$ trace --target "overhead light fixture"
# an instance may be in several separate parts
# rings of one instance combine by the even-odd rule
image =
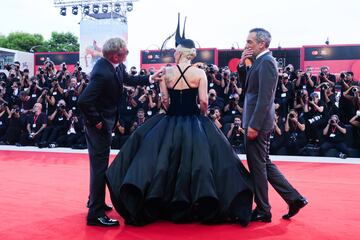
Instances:
[[[115,13],[119,13],[121,9],[121,4],[118,2],[114,4],[114,9]]]
[[[103,13],[107,13],[108,11],[108,4],[103,4],[102,7],[102,11]]]
[[[66,16],[66,8],[64,7],[63,6],[60,10],[60,15],[65,16]]]
[[[130,12],[133,10],[133,3],[129,2],[127,4],[127,11]]]
[[[99,5],[95,4],[93,6],[93,12],[94,14],[98,14],[99,12]]]
[[[86,16],[87,15],[90,13],[90,7],[87,5],[83,7],[83,12]]]
[[[77,6],[73,6],[72,9],[72,13],[73,15],[77,15],[78,13],[78,7]]]

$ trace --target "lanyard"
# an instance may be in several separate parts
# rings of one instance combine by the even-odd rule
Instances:
[[[36,124],[37,120],[40,115],[41,114],[37,115],[35,113],[34,118],[34,124]]]
[[[334,133],[336,132],[336,126],[334,128],[333,126],[331,130],[333,134]]]

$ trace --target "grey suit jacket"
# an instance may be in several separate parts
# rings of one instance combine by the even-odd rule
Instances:
[[[273,129],[275,113],[274,104],[275,92],[278,79],[277,65],[275,60],[272,56],[271,51],[261,56],[255,60],[251,68],[247,72],[245,86],[245,99],[243,111],[243,127],[246,128],[250,127],[260,131],[268,131]]]

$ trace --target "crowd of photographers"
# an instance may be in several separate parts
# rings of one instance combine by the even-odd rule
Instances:
[[[276,114],[276,119],[271,137],[271,145],[270,150],[272,154],[309,154],[304,149],[308,146],[319,149],[320,154],[324,155],[332,149],[336,152],[336,156],[343,158],[349,157],[349,148],[359,148],[360,110],[360,93],[359,82],[353,80],[353,72],[344,72],[337,76],[330,73],[328,68],[323,67],[319,74],[314,74],[309,66],[305,71],[296,70],[290,65],[284,68],[279,68],[279,80],[275,98]],[[84,135],[84,126],[77,105],[77,99],[89,82],[89,78],[82,70],[79,64],[75,64],[74,71],[69,71],[65,63],[55,66],[51,59],[46,59],[43,67],[39,68],[34,76],[30,76],[27,69],[20,70],[20,64],[16,62],[6,67],[8,73],[0,72],[0,143],[21,146],[34,145],[40,147],[58,147],[86,148],[86,143]],[[226,135],[236,151],[240,153],[244,152],[243,140],[245,132],[241,124],[241,118],[244,97],[243,88],[245,77],[233,72],[226,68],[219,68],[214,65],[198,65],[207,73],[209,92],[209,112],[208,116],[214,123]],[[125,87],[120,112],[120,118],[113,131],[113,147],[118,150],[132,132],[149,118],[162,111],[161,97],[157,83],[146,87]],[[129,69],[130,75],[139,75],[154,74],[155,68],[143,69],[138,72],[134,66]]]

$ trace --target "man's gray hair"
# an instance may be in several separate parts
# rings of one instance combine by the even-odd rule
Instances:
[[[111,55],[120,53],[122,49],[126,48],[127,46],[126,42],[121,38],[110,38],[112,39],[108,39],[103,46],[102,52],[104,57],[106,58]]]
[[[257,43],[262,42],[264,42],[267,49],[269,47],[271,40],[271,34],[266,30],[262,28],[254,28],[249,31],[249,33],[255,32],[256,34],[256,39]]]

